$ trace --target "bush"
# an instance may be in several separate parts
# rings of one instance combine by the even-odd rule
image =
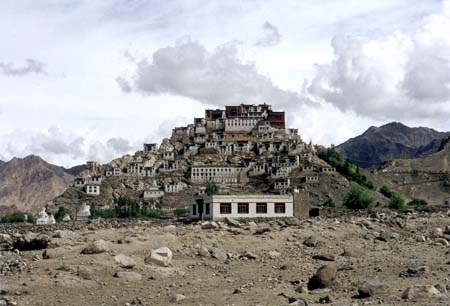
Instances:
[[[56,221],[59,222],[64,218],[64,216],[68,214],[68,210],[65,207],[61,206],[60,206],[58,210],[55,214],[55,216],[54,216]]]
[[[116,218],[116,211],[113,209],[103,209],[101,210],[93,210],[91,213],[91,214],[90,218],[94,219],[98,218],[109,219]]]
[[[9,214],[8,214],[1,217],[0,222],[3,223],[18,223],[25,222],[25,214],[22,212],[14,212]]]
[[[216,184],[212,182],[208,182],[206,185],[206,187],[205,191],[208,196],[214,195],[218,193],[219,189],[217,185]]]
[[[181,217],[185,217],[189,216],[190,212],[188,209],[184,208],[177,208],[176,210],[175,208],[174,215],[179,218]]]
[[[428,204],[426,200],[420,199],[414,199],[412,200],[406,205],[411,206],[424,206]]]
[[[392,193],[388,207],[392,209],[401,209],[405,207],[405,202],[403,198],[398,194],[396,193]]]
[[[329,199],[323,203],[322,206],[328,208],[333,208],[335,207],[335,203],[330,199]]]
[[[390,190],[387,186],[383,185],[379,190],[380,193],[385,196],[385,197],[390,199],[394,193],[392,192],[394,191]]]
[[[354,185],[347,192],[344,197],[343,204],[343,206],[349,209],[366,209],[370,207],[373,201],[373,200],[367,192],[362,188],[358,186]]]

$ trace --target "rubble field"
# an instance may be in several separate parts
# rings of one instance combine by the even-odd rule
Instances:
[[[85,224],[59,224],[52,226],[0,225],[0,305],[71,305],[75,306],[100,305],[317,305],[448,305],[450,301],[449,284],[450,260],[449,256],[450,218],[446,212],[411,212],[399,213],[387,211],[355,215],[347,215],[331,218],[268,220],[225,220],[221,222],[201,222],[190,224],[142,221],[126,222],[96,220]]]

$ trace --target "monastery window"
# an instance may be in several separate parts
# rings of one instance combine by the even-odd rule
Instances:
[[[275,213],[284,214],[286,212],[285,203],[275,203]]]
[[[266,214],[267,212],[267,203],[257,203],[256,206],[256,213],[259,214]]]
[[[220,213],[223,214],[231,214],[231,203],[221,203],[220,206]]]
[[[248,214],[249,212],[249,204],[247,203],[238,203],[238,213],[241,214]]]

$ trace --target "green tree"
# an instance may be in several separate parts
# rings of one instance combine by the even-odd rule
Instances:
[[[329,199],[323,203],[322,206],[328,208],[333,208],[335,207],[335,203],[330,199]]]
[[[366,209],[370,207],[373,201],[372,197],[362,188],[360,186],[354,185],[347,192],[344,197],[343,202],[343,206],[349,209]]]
[[[218,193],[219,189],[217,185],[216,184],[212,182],[208,182],[206,185],[206,187],[205,191],[208,196],[210,196]]]
[[[424,206],[428,204],[426,200],[422,199],[413,199],[406,205],[411,206]]]
[[[55,216],[54,216],[56,221],[59,222],[64,218],[64,216],[68,214],[68,212],[66,208],[62,206],[60,206],[58,210],[55,214]]]
[[[390,199],[392,196],[393,195],[393,191],[389,189],[386,185],[383,185],[379,190],[380,193],[385,196],[385,197]]]
[[[176,208],[174,212],[174,214],[175,216],[180,218],[181,217],[187,217],[189,214],[189,210],[185,208]]]
[[[392,193],[388,207],[392,209],[401,209],[405,207],[405,202],[403,198],[397,193],[393,192],[395,193]]]

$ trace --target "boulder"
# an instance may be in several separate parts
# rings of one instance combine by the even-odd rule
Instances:
[[[389,288],[387,284],[381,281],[377,280],[366,280],[358,289],[358,293],[361,298],[365,298],[369,297],[378,296],[387,292],[388,288]]]
[[[310,279],[308,283],[308,289],[311,290],[330,287],[334,282],[336,278],[337,273],[337,269],[336,264],[332,263],[329,264],[324,266],[323,266],[317,270],[317,271]]]
[[[433,286],[429,285],[417,285],[410,287],[405,290],[402,295],[402,299],[411,300],[423,299],[430,298],[434,296],[439,294],[440,292],[438,289]]]
[[[402,277],[421,277],[425,275],[425,274],[429,272],[429,268],[426,266],[419,266],[421,267],[413,268],[409,268],[405,271],[400,272],[399,276]]]
[[[119,264],[120,267],[129,269],[133,268],[136,264],[136,262],[131,258],[123,254],[119,254],[114,257],[115,262]]]
[[[228,217],[226,218],[225,219],[226,223],[230,226],[238,228],[242,227],[241,226],[241,224],[236,220]]]
[[[170,299],[172,303],[177,303],[186,299],[186,297],[184,295],[180,294],[175,294],[170,298],[172,299]]]
[[[27,233],[23,235],[22,236],[16,237],[13,243],[13,248],[14,248],[20,251],[37,250],[46,249],[48,246],[49,241],[49,237],[46,235],[37,235],[33,233]]]
[[[160,266],[165,267],[169,267],[167,266],[171,265],[173,253],[172,252],[168,247],[160,247],[160,248],[152,250],[150,256],[148,256],[145,260],[146,263],[153,263]]]
[[[210,254],[208,248],[206,246],[202,245],[200,247],[199,245],[198,251],[198,255],[202,257],[209,257]]]
[[[212,257],[219,260],[224,261],[228,259],[228,257],[226,253],[221,249],[216,247],[211,247],[209,251],[210,251]]]
[[[13,244],[13,240],[11,236],[7,234],[0,234],[0,250],[6,250],[12,248]]]
[[[318,237],[314,235],[310,236],[304,240],[303,244],[309,247],[316,247],[319,243],[320,241]]]
[[[45,259],[52,259],[59,258],[63,256],[64,256],[65,250],[62,248],[57,248],[55,249],[46,249],[42,254],[42,258]]]
[[[444,231],[440,228],[434,228],[431,232],[430,234],[431,238],[442,238],[444,234]]]
[[[81,251],[81,254],[98,254],[103,253],[109,251],[109,243],[101,239],[91,243]]]
[[[202,223],[201,228],[206,230],[211,229],[218,229],[219,227],[219,225],[214,221],[207,221]]]
[[[270,251],[268,254],[270,258],[274,258],[272,259],[280,257],[282,254],[276,251]]]
[[[142,275],[136,272],[126,271],[119,271],[114,274],[114,277],[128,281],[138,281],[142,280]]]
[[[257,259],[258,256],[255,254],[247,251],[247,252],[244,253],[239,256],[240,259],[246,259],[253,260]]]

